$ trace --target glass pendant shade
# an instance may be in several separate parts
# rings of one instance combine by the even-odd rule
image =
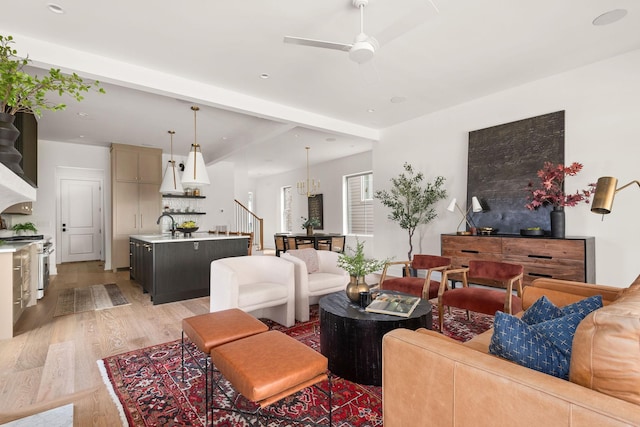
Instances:
[[[210,183],[202,153],[199,150],[199,145],[195,144],[192,144],[192,148],[188,155],[182,179],[183,186],[192,185],[208,185]]]
[[[182,184],[174,161],[170,160],[167,164],[164,175],[162,183],[160,188],[160,192],[164,194],[183,194],[184,192]]]

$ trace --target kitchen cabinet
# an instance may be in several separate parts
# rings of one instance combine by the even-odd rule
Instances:
[[[467,267],[469,260],[486,260],[512,263],[522,265],[524,269],[523,285],[530,285],[533,280],[542,277],[590,283],[595,283],[595,239],[591,237],[570,237],[563,239],[540,237],[526,237],[515,235],[470,236],[443,234],[441,238],[441,254],[452,259],[452,267]],[[482,282],[481,284],[492,286],[491,282]]]
[[[153,148],[129,146],[120,144],[112,144],[111,153],[113,238],[112,243],[112,269],[129,268],[129,235],[134,234],[158,233],[159,227],[156,222],[161,212],[161,195],[159,191],[162,179],[162,150]]]
[[[38,272],[37,245],[28,243],[12,245],[7,244],[1,247],[0,254],[0,340],[13,337],[13,327],[22,314],[25,308],[36,303]]]
[[[247,236],[228,236],[204,235],[197,237],[198,233],[194,233],[193,238],[162,236],[155,237],[130,236],[131,257],[130,278],[142,286],[145,293],[149,293],[153,304],[159,304],[210,295],[210,266],[212,261],[217,259],[234,256],[248,256],[248,247]]]

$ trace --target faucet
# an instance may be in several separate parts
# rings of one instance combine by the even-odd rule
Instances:
[[[172,222],[171,223],[171,227],[170,229],[172,238],[173,237],[175,237],[176,225],[174,218],[169,214],[165,212],[163,212],[160,216],[157,221],[157,224],[160,224],[161,219],[166,216],[170,218]]]

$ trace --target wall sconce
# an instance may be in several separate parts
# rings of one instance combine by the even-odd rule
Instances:
[[[197,142],[196,114],[199,109],[196,105],[191,107],[194,112],[194,142],[191,146],[191,149],[188,155],[182,181],[183,186],[190,185],[208,185],[210,183],[200,146]]]
[[[467,217],[471,211],[476,212],[482,212],[482,207],[477,197],[473,195],[472,200],[472,205],[468,208],[466,212],[461,209],[457,203],[457,199],[454,197],[447,208],[448,211],[453,212],[457,208],[463,218],[458,225],[455,232],[459,235],[468,235],[472,234],[471,231],[458,231],[463,222],[467,223],[470,229],[476,227],[471,224]]]
[[[168,132],[171,138],[170,147],[170,159],[167,164],[161,186],[159,191],[164,194],[183,194],[184,192],[181,182],[178,178],[178,174],[176,170],[176,163],[173,157],[173,152],[172,148],[174,131],[170,129]]]
[[[618,180],[613,177],[600,177],[597,182],[596,188],[594,194],[591,209],[592,212],[598,214],[608,214],[612,211],[612,206],[615,194],[619,191],[635,183],[640,187],[640,182],[637,180],[632,181],[621,187],[616,189]]]

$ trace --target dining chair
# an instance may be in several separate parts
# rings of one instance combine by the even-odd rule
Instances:
[[[315,248],[314,241],[314,240],[308,237],[304,236],[295,236],[295,239],[296,249],[313,248]]]
[[[325,237],[316,237],[316,241],[317,249],[320,250],[326,250],[331,251],[332,249],[332,238],[329,236]]]
[[[286,252],[287,248],[287,236],[283,235],[276,235],[278,234],[274,235],[275,246],[275,250],[276,250],[275,254],[279,257],[282,252]]]
[[[393,290],[417,296],[424,299],[436,298],[441,285],[439,281],[432,279],[432,272],[442,272],[451,266],[451,259],[447,257],[423,254],[415,254],[412,261],[392,261],[385,264],[380,280],[380,289],[387,290]],[[387,277],[388,268],[393,265],[403,265],[404,277]],[[412,276],[412,270],[420,271],[425,269],[425,278]]]
[[[343,235],[341,236],[332,236],[331,239],[331,246],[330,250],[331,250],[335,252],[344,253],[345,247],[345,236]]]
[[[443,322],[444,306],[461,308],[467,310],[467,319],[470,320],[470,311],[492,315],[499,311],[510,314],[516,313],[522,310],[522,295],[523,265],[492,261],[470,260],[469,267],[456,269],[444,270],[438,293],[438,310],[440,331],[443,332]],[[484,281],[488,280],[506,289],[489,289],[485,287],[469,286],[475,280]],[[448,282],[451,275],[461,276],[462,288],[448,289]],[[512,295],[515,289],[516,296]]]

